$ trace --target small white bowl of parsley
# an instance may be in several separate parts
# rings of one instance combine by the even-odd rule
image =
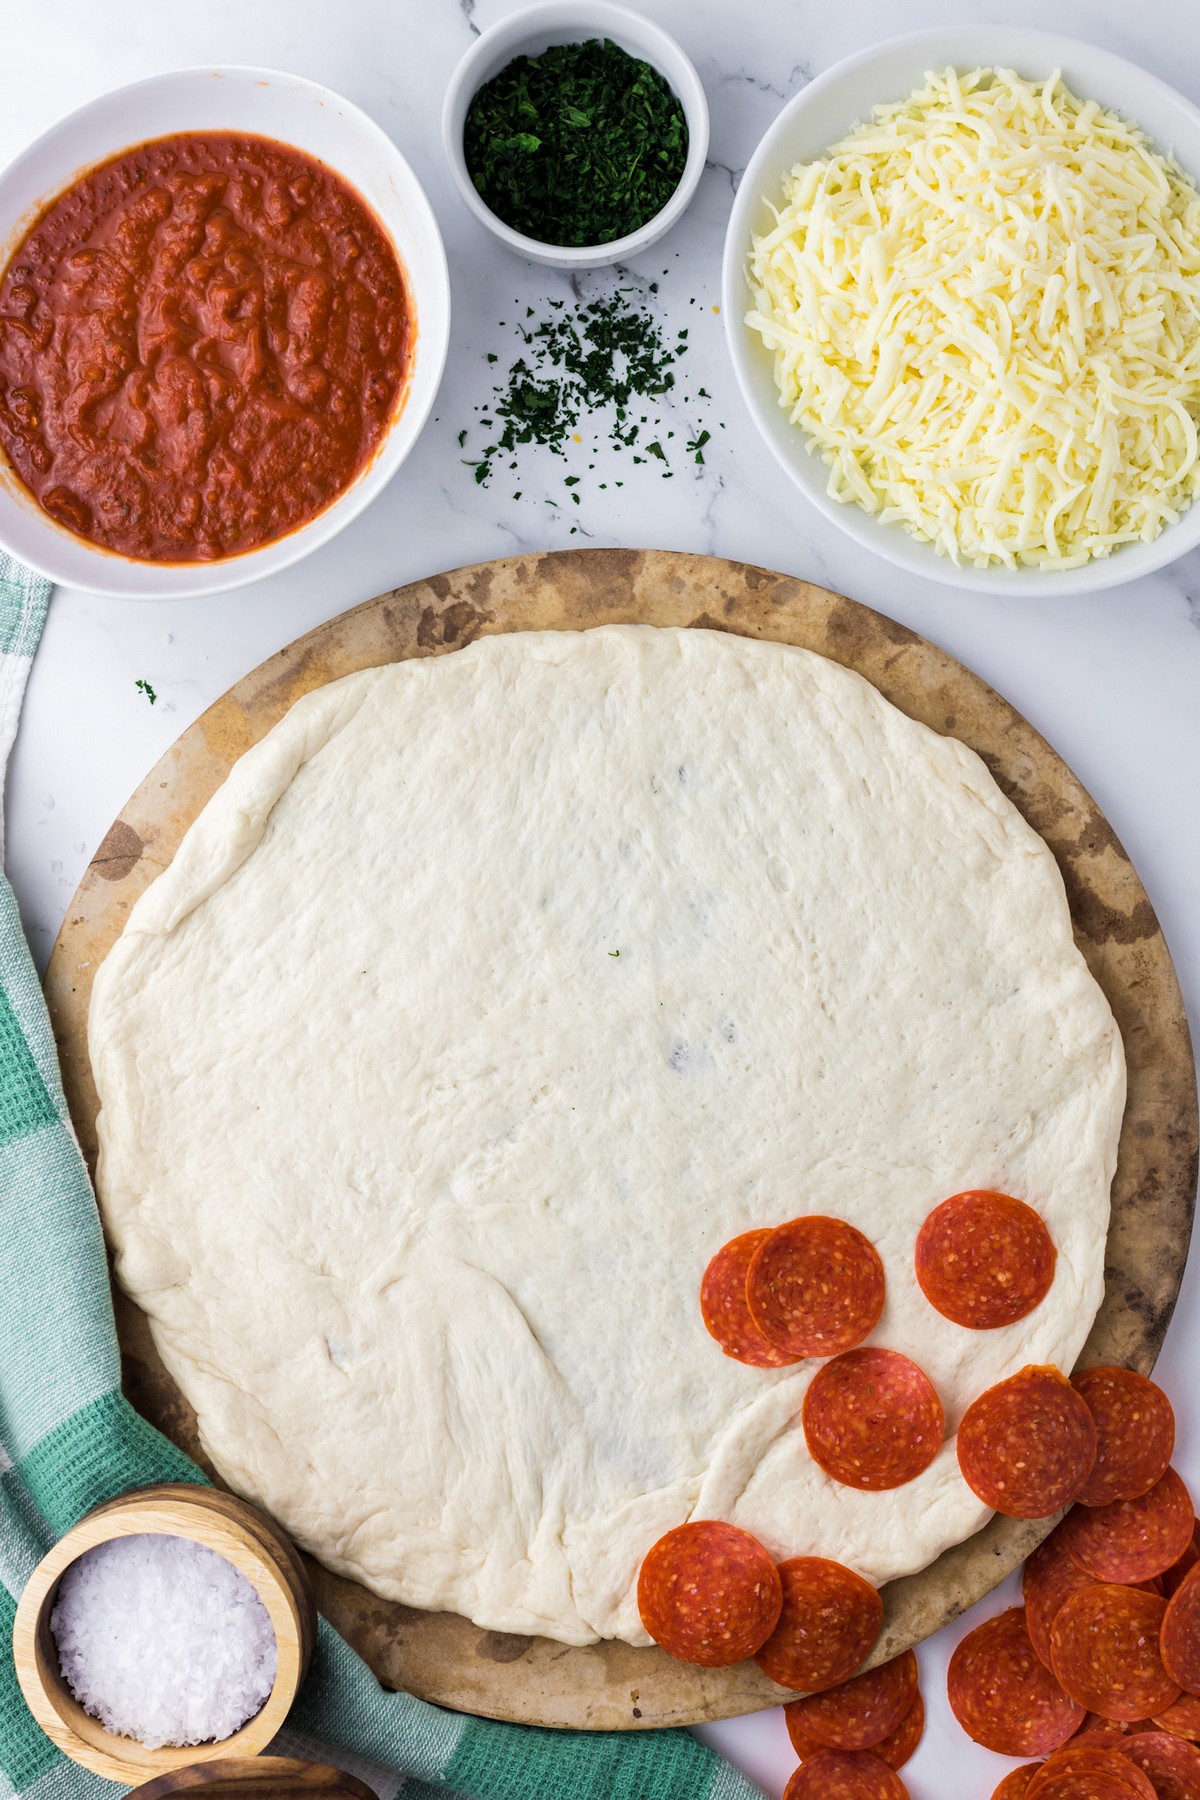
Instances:
[[[708,149],[709,121],[704,89],[688,56],[664,30],[632,11],[598,0],[544,0],[508,16],[480,36],[455,70],[443,108],[443,137],[454,179],[468,208],[498,239],[529,260],[564,269],[599,267],[626,259],[660,238],[682,215],[698,184]]]

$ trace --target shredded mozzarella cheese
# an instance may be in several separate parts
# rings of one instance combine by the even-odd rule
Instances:
[[[1175,163],[1156,152],[1139,129],[1066,89],[1058,76],[1032,84],[1005,70],[946,71],[899,103],[882,107],[817,161],[790,172],[774,230],[754,239],[749,270],[755,301],[747,320],[772,351],[780,402],[830,468],[828,492],[928,541],[957,563],[1072,569],[1134,540],[1150,541],[1188,506],[1200,488],[1200,193]]]

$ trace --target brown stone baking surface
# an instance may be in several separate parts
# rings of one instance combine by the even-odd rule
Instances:
[[[618,622],[707,627],[802,645],[857,670],[904,712],[976,749],[1003,790],[1054,851],[1064,877],[1078,944],[1112,1006],[1124,1039],[1130,1077],[1106,1258],[1106,1298],[1080,1361],[1152,1369],[1175,1302],[1187,1253],[1196,1188],[1198,1131],[1195,1070],[1183,1004],[1166,944],[1139,878],[1095,802],[1032,727],[978,677],[898,623],[820,587],[752,566],[667,551],[585,550],[524,556],[460,569],[387,593],[319,627],[250,673],[188,729],[144,781],[107,834],[73,898],[45,982],[71,1112],[89,1163],[94,1158],[96,1101],[86,1050],[86,1017],[93,972],[121,932],[133,901],[170,860],[184,832],[245,749],[261,738],[302,694],[353,671],[412,656],[451,653],[485,632],[575,628]],[[376,1597],[309,1561],[319,1605],[386,1683],[467,1712],[561,1727],[615,1729],[685,1724],[753,1711],[788,1698],[750,1662],[728,1670],[698,1669],[615,1642],[584,1648],[480,1629],[458,1615],[424,1613]],[[1052,1523],[998,1519],[920,1573],[889,1584],[876,1662],[918,1642],[971,1605],[1023,1560]],[[141,1311],[116,1296],[127,1393],[143,1413],[201,1462],[193,1413],[161,1366]]]

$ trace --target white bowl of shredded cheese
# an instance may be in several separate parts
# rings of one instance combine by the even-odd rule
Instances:
[[[924,32],[871,48],[819,76],[784,108],[751,159],[734,204],[725,247],[722,305],[735,372],[755,423],[790,477],[832,522],[895,565],[966,590],[1034,595],[1089,591],[1137,579],[1200,543],[1200,167],[1200,111],[1162,82],[1113,53],[1041,31],[982,26]]]

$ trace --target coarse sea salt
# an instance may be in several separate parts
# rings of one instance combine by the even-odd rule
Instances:
[[[191,1745],[228,1737],[261,1709],[274,1684],[277,1661],[276,1640],[267,1610],[251,1583],[224,1557],[184,1537],[140,1533],[108,1541],[85,1553],[64,1572],[50,1621],[64,1678],[79,1703],[111,1732],[134,1738],[151,1748]]]

